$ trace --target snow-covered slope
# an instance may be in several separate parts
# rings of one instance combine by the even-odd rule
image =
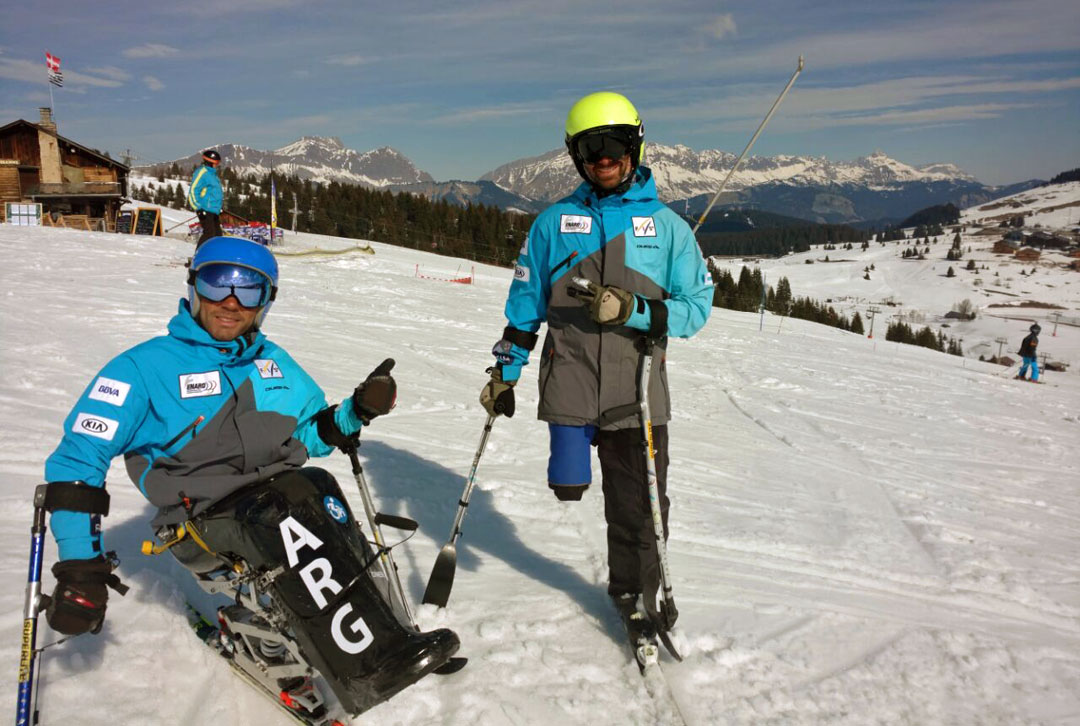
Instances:
[[[1067,267],[1075,259],[1048,249],[1034,262],[1018,261],[1013,255],[993,253],[993,247],[1007,230],[997,227],[1000,220],[1024,214],[1027,231],[1065,229],[1080,223],[1080,182],[1038,188],[963,210],[962,260],[945,260],[954,235],[950,232],[925,245],[922,240],[870,244],[869,249],[813,250],[773,260],[714,259],[716,264],[731,271],[737,280],[742,265],[759,266],[769,285],[775,286],[781,277],[788,278],[794,295],[832,301],[838,312],[850,315],[857,311],[866,323],[870,307],[878,308],[874,336],[883,339],[887,323],[901,319],[917,327],[927,325],[962,340],[966,357],[1006,355],[1013,357],[1032,322],[1039,322],[1043,329],[1039,350],[1051,360],[1069,364],[1068,376],[1080,376],[1080,271]],[[978,309],[978,317],[971,321],[957,321],[943,317],[966,299]],[[931,249],[925,260],[903,259],[900,253],[914,246]],[[956,276],[946,277],[951,266]],[[976,270],[966,269],[973,260]]]
[[[686,724],[762,724],[1071,724],[1080,713],[1080,466],[1076,461],[1080,380],[1071,372],[1042,387],[1007,380],[992,366],[799,321],[757,317],[718,309],[697,338],[671,342],[667,360],[673,397],[670,552],[685,661],[662,663]],[[546,430],[535,418],[536,365],[529,365],[518,391],[519,414],[495,423],[461,540],[455,586],[447,609],[417,608],[422,625],[455,627],[471,664],[456,676],[428,679],[355,721],[359,724],[416,725],[678,724],[680,714],[652,698],[632,664],[607,597],[602,499],[597,485],[578,503],[558,503],[545,486]],[[485,420],[476,399],[498,332],[511,271],[478,265],[475,286],[455,285],[415,275],[448,276],[469,263],[375,243],[376,255],[281,257],[282,290],[265,326],[338,401],[384,356],[397,358],[398,408],[366,430],[361,455],[380,510],[416,518],[420,532],[395,552],[408,590],[417,603],[449,527]],[[163,330],[176,305],[191,245],[167,239],[0,226],[0,415],[6,423],[0,435],[0,556],[1,658],[16,670],[33,490],[70,406],[97,369],[119,351]],[[185,627],[184,601],[200,595],[169,557],[140,556],[151,512],[117,461],[108,475],[113,509],[106,521],[106,544],[119,552],[129,595],[112,598],[104,631],[45,650],[41,696],[42,724],[284,724],[277,713],[239,681]],[[322,461],[360,509],[346,458],[336,455]],[[287,248],[353,246],[353,241],[288,235]],[[0,700],[0,709],[13,710],[14,683]],[[841,272],[836,264],[798,267]]]

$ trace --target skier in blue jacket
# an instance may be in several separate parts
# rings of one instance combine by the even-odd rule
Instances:
[[[664,535],[668,535],[666,481],[668,458],[667,431],[670,409],[664,354],[669,336],[688,338],[704,326],[710,314],[713,288],[702,254],[688,225],[658,199],[651,171],[642,165],[644,130],[638,113],[626,97],[603,91],[583,97],[570,110],[566,124],[566,147],[584,183],[538,216],[520,252],[505,309],[508,324],[493,350],[496,360],[480,398],[489,415],[514,415],[514,387],[536,341],[541,322],[548,326],[540,357],[538,418],[549,423],[550,445],[548,484],[559,501],[578,500],[591,483],[590,444],[597,447],[601,468],[608,542],[609,594],[617,600],[643,595],[645,610],[660,629],[669,630],[676,614],[661,613],[659,573],[639,415],[615,412],[638,400],[637,375],[643,338],[655,339],[655,361],[648,389]],[[589,279],[592,289],[585,305],[573,278]]]
[[[350,684],[356,710],[373,705],[445,662],[459,646],[456,635],[446,629],[422,634],[403,629],[388,606],[371,595],[368,561],[299,563],[295,538],[288,540],[271,513],[262,515],[262,531],[252,512],[262,510],[276,493],[288,500],[290,522],[308,500],[318,516],[303,523],[312,550],[331,538],[358,536],[359,529],[341,526],[348,510],[334,478],[321,469],[303,468],[309,457],[329,455],[377,417],[389,413],[397,397],[391,359],[383,362],[340,405],[328,406],[323,391],[285,350],[268,339],[260,329],[277,294],[278,266],[270,250],[241,238],[215,237],[196,250],[188,272],[188,294],[169,323],[167,334],[144,341],[108,362],[92,380],[64,422],[62,441],[45,463],[45,479],[58,498],[50,522],[60,555],[52,570],[57,582],[45,612],[51,628],[66,635],[100,631],[110,588],[124,590],[114,572],[116,561],[102,544],[101,514],[107,511],[106,474],[113,458],[123,455],[129,477],[158,511],[152,523],[155,530],[181,524],[204,533],[190,548],[220,568],[216,553],[228,553],[256,570],[260,563],[287,560],[293,567],[275,579],[275,587],[288,587],[298,579],[335,592],[334,604],[353,603],[353,628],[375,633],[375,646],[360,653],[347,641],[341,652],[324,654],[324,662],[340,664],[339,682]],[[281,604],[299,613],[294,629],[311,650],[335,648],[325,631],[304,640],[300,631],[327,625],[332,609],[318,589],[312,602],[302,602],[295,586]],[[188,565],[178,552],[195,536],[168,550]],[[319,581],[311,580],[314,566],[323,567]],[[337,568],[340,581],[330,578],[330,564]],[[378,683],[364,682],[375,673]]]
[[[209,239],[222,235],[219,216],[222,210],[223,200],[222,186],[217,174],[217,169],[222,159],[215,149],[208,149],[202,152],[202,163],[193,174],[189,189],[188,205],[197,215],[201,226],[202,232],[196,246],[196,250]]]

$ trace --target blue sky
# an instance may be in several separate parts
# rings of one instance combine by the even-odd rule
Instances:
[[[209,145],[232,142],[271,150],[305,135],[336,136],[357,151],[392,145],[437,179],[474,179],[500,164],[560,147],[565,113],[575,99],[594,90],[616,90],[630,97],[644,117],[647,139],[701,149],[741,150],[804,54],[807,68],[752,152],[756,154],[801,154],[848,160],[879,150],[908,163],[954,162],[987,184],[1007,184],[1080,166],[1080,4],[1074,0],[835,2],[824,0],[593,2],[554,0],[348,2],[276,0],[190,0],[180,3],[51,1],[43,13],[41,3],[9,3],[0,28],[0,122],[38,119],[37,107],[50,104],[43,53],[61,56],[66,86],[53,92],[60,134],[115,155],[131,148],[143,163],[179,158]]]

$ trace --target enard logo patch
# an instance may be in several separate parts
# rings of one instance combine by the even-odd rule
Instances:
[[[561,215],[560,233],[583,234],[590,234],[592,226],[592,218],[588,216],[578,215]]]
[[[220,374],[218,370],[201,373],[184,374],[179,376],[180,395],[183,399],[218,395],[221,393]]]

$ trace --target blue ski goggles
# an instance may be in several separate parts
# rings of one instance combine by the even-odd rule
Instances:
[[[262,308],[273,299],[273,287],[270,280],[262,273],[251,268],[228,264],[211,264],[201,268],[195,273],[194,288],[198,296],[213,302],[220,302],[234,295],[239,304],[246,308]]]

